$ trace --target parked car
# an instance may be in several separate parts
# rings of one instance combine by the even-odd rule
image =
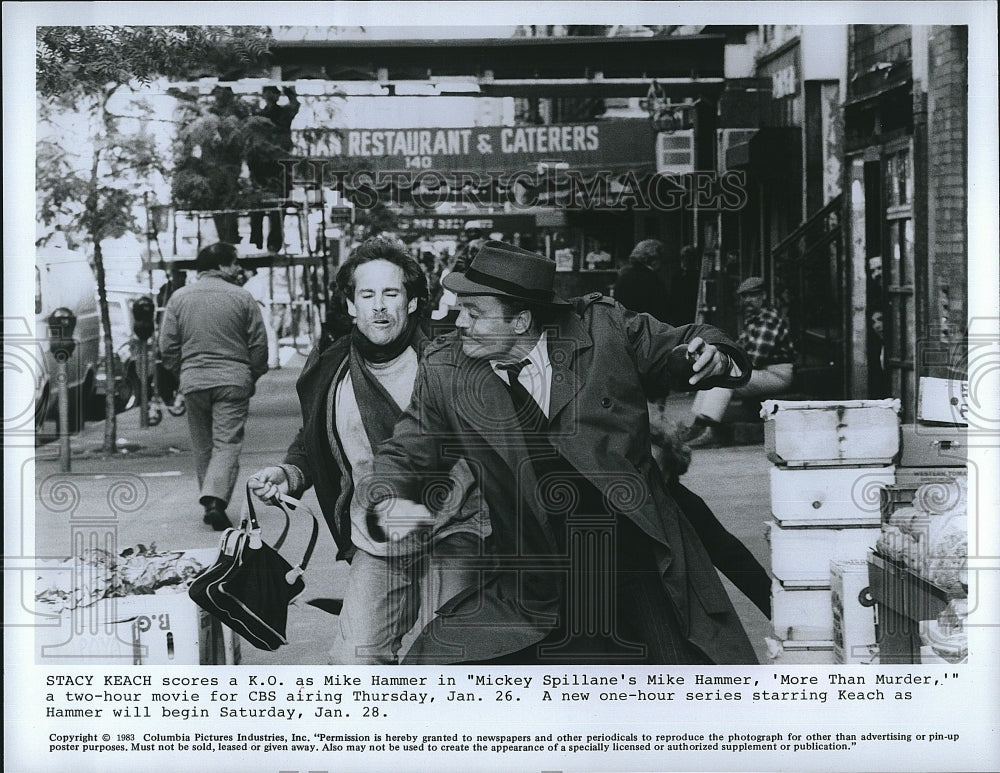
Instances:
[[[45,353],[45,348],[39,340],[34,343],[35,348],[34,371],[34,425],[36,433],[40,432],[48,415],[52,399],[50,378],[47,359]]]
[[[66,362],[67,386],[69,391],[68,422],[70,432],[77,432],[82,428],[85,417],[93,413],[99,406],[99,396],[96,391],[98,364],[100,357],[100,322],[96,293],[96,279],[89,262],[83,254],[61,248],[46,247],[37,249],[36,258],[36,279],[35,292],[36,338],[40,341],[48,341],[48,318],[55,309],[63,307],[71,310],[77,319],[73,337],[77,347]],[[42,346],[46,373],[38,373],[40,382],[36,388],[37,405],[39,409],[36,413],[36,429],[40,427],[47,416],[57,414],[55,380],[58,364],[46,345]]]
[[[149,294],[141,288],[108,287],[106,290],[113,348],[114,380],[114,400],[116,413],[128,410],[136,405],[140,398],[140,383],[136,358],[136,348],[139,342],[133,337],[131,305],[136,298]],[[104,416],[104,398],[106,393],[107,377],[102,345],[96,384],[96,390],[102,402],[100,414]]]

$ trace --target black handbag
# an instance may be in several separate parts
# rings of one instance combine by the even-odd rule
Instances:
[[[263,541],[254,508],[254,497],[247,488],[248,508],[240,527],[227,529],[221,538],[219,555],[214,563],[194,580],[189,589],[189,596],[196,604],[259,649],[274,651],[287,642],[285,637],[288,607],[304,590],[305,584],[302,576],[314,550],[318,536],[318,521],[314,513],[296,500],[282,495],[273,503],[284,512],[285,525],[273,547]],[[288,534],[290,523],[289,508],[305,510],[312,518],[312,533],[302,560],[294,567],[277,552]]]

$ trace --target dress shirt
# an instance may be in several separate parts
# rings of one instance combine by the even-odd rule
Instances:
[[[524,357],[530,362],[521,371],[519,375],[519,381],[540,406],[547,419],[548,418],[551,392],[552,369],[547,348],[547,333],[543,330],[535,347]],[[509,374],[499,366],[505,363],[491,359],[491,366],[500,379],[509,386]]]

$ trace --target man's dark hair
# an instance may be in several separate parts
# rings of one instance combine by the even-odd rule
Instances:
[[[336,289],[343,306],[349,298],[353,302],[355,287],[355,271],[360,265],[377,260],[384,260],[399,266],[403,273],[403,281],[407,296],[407,301],[414,298],[418,301],[416,313],[422,316],[428,300],[428,290],[426,276],[419,263],[409,256],[403,242],[384,236],[377,236],[367,239],[353,251],[350,257],[339,269],[336,276]]]
[[[657,239],[646,239],[636,244],[629,256],[629,262],[648,266],[662,263],[665,259],[665,249],[663,243]]]
[[[237,259],[237,251],[234,245],[223,242],[219,242],[203,248],[198,254],[195,263],[196,270],[200,272],[219,269],[224,266],[231,266]]]

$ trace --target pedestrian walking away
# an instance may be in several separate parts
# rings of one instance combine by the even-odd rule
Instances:
[[[397,419],[410,401],[418,366],[418,354],[428,342],[420,326],[427,298],[426,278],[419,264],[409,257],[403,244],[383,236],[366,239],[337,273],[337,289],[354,323],[351,333],[317,347],[310,355],[296,384],[304,422],[281,464],[257,471],[250,479],[251,490],[264,501],[282,492],[298,498],[312,485],[338,549],[338,558],[352,563],[343,605],[335,629],[330,657],[337,664],[396,664],[403,638],[423,614],[427,622],[441,603],[475,580],[474,570],[461,568],[461,556],[480,556],[483,536],[489,531],[488,517],[473,490],[473,478],[465,463],[446,468],[437,483],[446,496],[436,498],[434,512],[421,504],[412,515],[435,526],[429,541],[388,541],[373,539],[366,520],[368,491],[380,483],[373,475],[373,452],[392,432]],[[446,662],[459,653],[435,652],[435,662]]]
[[[236,483],[249,405],[257,381],[267,370],[268,349],[264,325],[259,307],[251,295],[238,285],[239,267],[234,245],[220,242],[201,249],[196,259],[197,282],[174,291],[164,311],[160,342],[162,363],[179,378],[179,390],[184,397],[194,455],[204,522],[221,531],[231,526],[226,510]]]
[[[669,493],[651,455],[647,392],[660,393],[669,387],[739,386],[749,378],[750,361],[720,330],[700,324],[673,328],[646,314],[633,313],[600,293],[565,301],[554,294],[555,264],[546,258],[500,241],[485,244],[464,273],[450,273],[443,284],[459,296],[457,331],[427,346],[411,403],[388,440],[376,451],[374,469],[381,485],[371,517],[388,533],[417,509],[429,483],[459,455],[469,463],[488,506],[493,530],[486,543],[493,565],[484,564],[482,583],[453,598],[415,641],[405,662],[449,646],[461,646],[466,664],[589,663],[669,664],[756,663],[754,651],[705,549]]]

